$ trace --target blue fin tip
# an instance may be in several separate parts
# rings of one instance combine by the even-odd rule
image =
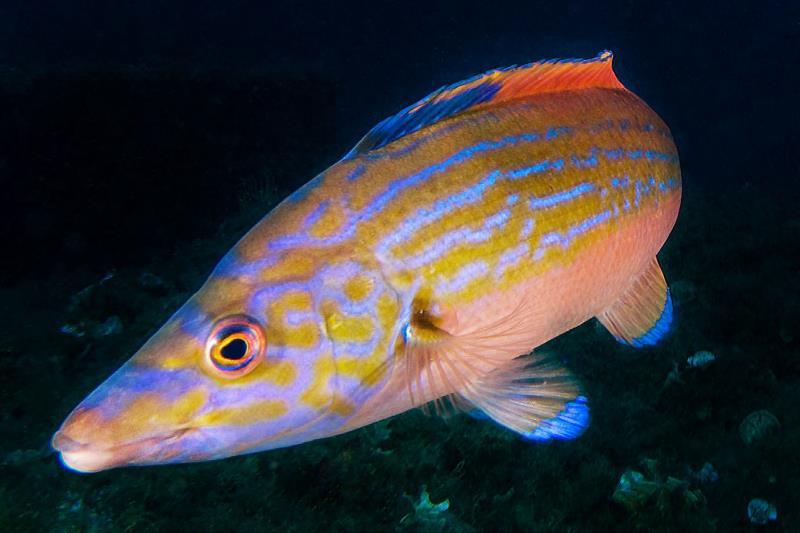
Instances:
[[[567,403],[564,409],[559,414],[552,418],[544,420],[533,431],[523,436],[527,439],[540,442],[552,439],[559,440],[566,440],[573,439],[581,435],[585,431],[589,424],[589,412],[588,401],[585,396],[578,396],[575,400]]]
[[[651,329],[639,337],[632,339],[629,344],[634,347],[652,346],[656,344],[666,335],[670,328],[673,316],[673,306],[669,289],[666,290],[666,298],[663,310],[661,315]]]

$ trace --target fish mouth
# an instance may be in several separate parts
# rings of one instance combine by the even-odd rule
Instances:
[[[168,462],[170,458],[177,456],[182,452],[173,445],[195,429],[193,428],[182,428],[176,430],[149,437],[111,446],[100,446],[96,444],[81,442],[65,434],[63,430],[56,432],[51,442],[52,447],[60,454],[61,462],[68,468],[77,472],[90,473],[127,465],[146,464]]]

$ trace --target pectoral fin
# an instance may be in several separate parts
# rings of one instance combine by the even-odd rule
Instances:
[[[435,316],[423,309],[415,311],[403,334],[407,389],[413,405],[422,405],[431,401],[439,413],[452,410],[472,411],[476,408],[501,425],[533,440],[566,439],[578,437],[588,425],[589,411],[587,403],[574,376],[557,361],[534,354],[515,357],[530,350],[524,328],[518,317],[523,310],[519,309],[480,329],[463,335],[453,335],[440,326],[454,323],[455,319],[445,311],[443,316]]]
[[[553,359],[532,354],[511,361],[480,379],[471,386],[460,392],[461,396],[496,422],[532,440],[542,441],[553,439],[564,440],[578,437],[589,425],[589,410],[586,397],[582,395],[577,381],[569,371]]]
[[[672,303],[666,281],[656,258],[653,259],[650,264],[625,293],[607,309],[597,316],[598,320],[609,330],[619,342],[635,347],[654,345],[668,332],[672,319]]]

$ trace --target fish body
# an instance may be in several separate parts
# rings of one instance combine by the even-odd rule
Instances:
[[[253,228],[222,260],[203,287],[119,370],[77,407],[52,440],[67,467],[90,472],[116,466],[206,460],[301,443],[349,431],[433,401],[439,407],[478,409],[503,426],[534,440],[573,438],[588,426],[588,403],[574,377],[559,362],[526,353],[595,316],[620,341],[636,347],[655,343],[668,328],[672,311],[668,288],[655,258],[676,220],[682,191],[678,155],[669,130],[657,114],[615,78],[608,52],[589,60],[550,61],[495,71],[442,89],[377,125],[348,155],[289,197]]]

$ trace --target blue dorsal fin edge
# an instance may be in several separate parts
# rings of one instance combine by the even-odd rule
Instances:
[[[447,118],[489,101],[502,89],[505,82],[503,78],[497,78],[492,75],[528,70],[539,65],[599,63],[609,61],[613,56],[610,51],[605,50],[592,59],[578,58],[544,60],[521,65],[514,65],[504,68],[494,69],[453,84],[442,87],[415,103],[406,107],[394,115],[383,120],[369,131],[343,159],[350,159],[370,151],[379,149],[407,135]],[[459,92],[458,88],[475,85]]]
[[[443,119],[457,114],[478,104],[491,100],[503,84],[487,82],[467,90],[450,99],[436,101],[426,104],[437,96],[458,86],[474,81],[477,77],[454,85],[442,87],[422,100],[405,108],[395,115],[385,119],[368,132],[362,140],[346,155],[345,159],[383,147],[394,141]]]

